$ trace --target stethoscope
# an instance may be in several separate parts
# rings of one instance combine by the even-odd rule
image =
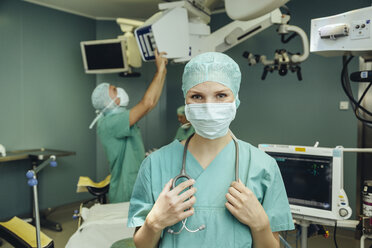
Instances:
[[[188,147],[189,142],[194,135],[193,133],[191,136],[189,136],[185,143],[184,149],[183,152],[182,167],[179,175],[178,175],[173,179],[172,188],[176,188],[176,182],[181,179],[185,179],[189,180],[192,179],[186,172],[186,159]],[[239,181],[239,147],[237,138],[233,134],[230,129],[229,131],[230,133],[235,145],[235,181]],[[186,217],[185,219],[180,222],[182,222],[182,226],[179,231],[175,232],[173,229],[169,228],[167,231],[171,234],[179,234],[181,233],[183,229],[185,229],[189,232],[194,233],[205,229],[207,227],[203,224],[198,228],[194,230],[190,230],[186,225],[187,219]]]

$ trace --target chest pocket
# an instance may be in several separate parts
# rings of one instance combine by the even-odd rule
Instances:
[[[171,234],[167,232],[168,229],[165,230],[159,247],[176,247],[199,248],[201,247],[206,248],[244,248],[251,247],[252,243],[251,234],[249,229],[247,226],[243,225],[234,217],[233,217],[225,207],[197,207],[193,216],[188,218],[186,224],[187,228],[191,230],[197,230],[200,226],[205,225],[205,229],[197,232],[191,233],[184,229],[180,234]],[[182,223],[178,223],[170,228],[175,232],[179,231],[182,227]]]

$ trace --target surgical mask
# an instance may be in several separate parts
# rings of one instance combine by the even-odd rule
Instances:
[[[191,104],[186,104],[185,110],[186,118],[188,119],[198,135],[208,139],[215,139],[226,135],[229,129],[229,125],[235,117],[236,113],[236,106],[235,101],[231,103],[213,103]]]
[[[111,112],[112,111],[118,108],[119,106],[116,105],[115,101],[117,98],[113,99],[112,99],[110,103],[102,110],[101,111],[97,110],[96,111],[97,116],[95,118],[92,122],[89,127],[89,129],[92,129],[95,124],[104,114],[105,113],[107,113],[111,108]]]
[[[183,129],[188,129],[192,126],[191,125],[188,121],[188,123],[182,124],[179,126]]]
[[[119,106],[126,107],[128,105],[129,101],[129,97],[127,93],[126,93],[124,89],[117,87],[117,98],[121,99],[120,100],[120,102]]]

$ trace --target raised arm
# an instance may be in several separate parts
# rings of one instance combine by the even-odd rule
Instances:
[[[157,104],[162,92],[164,84],[166,73],[167,71],[166,66],[168,62],[167,58],[163,57],[166,53],[163,52],[159,53],[155,49],[156,64],[157,70],[153,79],[140,102],[136,105],[130,110],[129,119],[130,126],[134,125],[137,122],[145,115],[153,109]]]

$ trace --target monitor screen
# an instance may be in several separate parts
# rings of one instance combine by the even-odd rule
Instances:
[[[82,42],[81,45],[84,64],[85,70],[88,73],[103,73],[118,72],[127,71],[126,58],[124,57],[123,46],[123,40],[113,39],[111,40],[106,40],[90,41]]]
[[[122,52],[120,43],[113,43],[111,44],[103,44],[89,45],[85,45],[85,50],[87,61],[88,69],[91,70],[102,69],[106,69],[123,68],[124,65],[123,60]]]
[[[271,152],[266,152],[276,160],[281,172],[289,202],[291,204],[301,206],[326,210],[331,210],[332,206],[332,164],[333,158],[330,156],[322,156],[299,154],[295,154]]]

